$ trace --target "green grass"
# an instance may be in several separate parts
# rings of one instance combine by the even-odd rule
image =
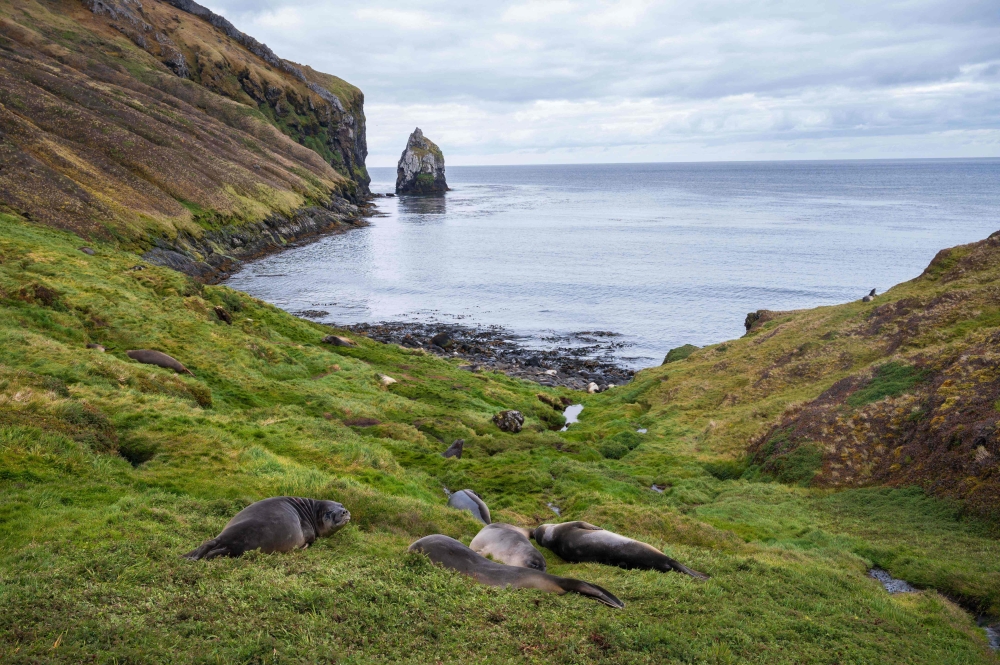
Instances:
[[[925,377],[925,373],[915,367],[897,362],[890,362],[878,367],[870,383],[847,398],[848,405],[856,407],[871,403],[887,397],[894,397],[906,393]]]
[[[445,360],[360,338],[358,349],[321,345],[329,330],[224,287],[207,287],[155,265],[135,272],[136,256],[99,244],[94,258],[78,252],[79,239],[6,217],[0,220],[0,605],[0,658],[3,662],[360,663],[378,662],[725,663],[997,663],[971,618],[942,595],[1000,612],[1000,564],[996,526],[963,515],[960,507],[912,489],[827,490],[743,479],[743,464],[715,440],[722,425],[706,426],[726,392],[699,375],[694,406],[685,400],[686,378],[643,373],[631,384],[594,397],[545,388],[497,374],[472,374]],[[446,508],[443,487],[476,489],[499,520],[526,525],[557,519],[546,504],[558,505],[565,519],[583,519],[651,543],[712,578],[703,584],[679,575],[565,563],[545,550],[551,572],[596,582],[626,601],[625,611],[611,610],[581,597],[484,587],[405,551],[410,541],[434,532],[470,541],[478,526],[468,515]],[[179,556],[218,532],[236,510],[276,493],[338,499],[352,511],[352,523],[334,536],[292,554],[190,563]],[[131,348],[158,348],[178,358],[196,374],[193,378],[134,363],[123,354]],[[584,402],[582,421],[560,434],[561,416],[535,396],[541,391]],[[890,597],[865,573],[876,564],[929,590]],[[526,428],[518,436],[500,432],[489,419],[504,407],[525,412]],[[741,341],[666,367],[671,370],[740,357]],[[464,458],[444,460],[439,453],[458,437],[466,439]],[[232,327],[217,320],[213,307],[224,306],[233,316]],[[400,380],[387,390],[377,380],[380,373]],[[376,426],[351,426],[359,417],[379,420]],[[735,408],[774,409],[764,400]],[[105,354],[84,348],[89,341],[107,346]]]

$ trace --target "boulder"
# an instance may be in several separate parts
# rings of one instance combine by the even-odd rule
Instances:
[[[420,128],[416,128],[409,138],[405,149],[400,158],[397,169],[396,194],[441,195],[449,189],[446,183],[444,157],[439,147],[424,136]]]
[[[447,349],[455,343],[447,332],[441,332],[431,338],[431,343],[443,349]]]
[[[495,425],[501,430],[505,432],[516,433],[520,432],[524,423],[524,417],[521,412],[514,410],[506,410],[496,414],[492,419]]]

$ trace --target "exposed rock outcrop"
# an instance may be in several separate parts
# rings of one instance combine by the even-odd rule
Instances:
[[[418,126],[410,136],[398,164],[397,171],[396,194],[434,195],[442,194],[449,189],[446,182],[444,157],[439,147],[424,136],[422,131]]]
[[[275,251],[290,243],[324,234],[340,232],[365,224],[358,207],[340,198],[333,198],[323,206],[309,206],[298,209],[290,217],[276,213],[261,222],[239,226],[227,226],[219,230],[207,232],[198,237],[182,232],[174,240],[156,239],[154,247],[142,255],[146,261],[182,272],[206,283],[216,283],[228,277],[243,261],[259,257]]]

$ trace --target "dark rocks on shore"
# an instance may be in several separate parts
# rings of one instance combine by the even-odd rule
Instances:
[[[443,154],[438,146],[424,136],[420,128],[416,128],[409,137],[406,147],[401,155],[397,168],[397,177],[395,189],[397,194],[424,195],[440,195],[449,190],[445,177],[445,167]]]
[[[611,332],[586,332],[565,338],[566,343],[583,342],[583,346],[561,346],[547,350],[530,349],[517,343],[515,336],[504,328],[495,326],[477,328],[455,324],[403,322],[353,324],[349,329],[379,342],[396,344],[406,348],[421,349],[440,356],[461,358],[469,362],[463,368],[473,372],[498,371],[514,377],[533,381],[546,386],[561,386],[576,390],[586,390],[589,383],[594,382],[599,386],[622,385],[631,382],[634,372],[617,364],[611,353],[622,346]],[[446,350],[434,342],[434,338],[443,333],[452,341]],[[545,341],[558,342],[564,339],[552,338]]]
[[[517,433],[521,431],[524,423],[524,417],[521,412],[514,410],[505,410],[494,415],[493,420],[494,424],[502,431],[512,433]]]

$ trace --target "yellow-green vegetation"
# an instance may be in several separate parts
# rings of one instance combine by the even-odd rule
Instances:
[[[995,524],[916,487],[824,488],[796,477],[785,484],[743,454],[748,443],[852,372],[874,372],[887,387],[868,406],[901,399],[933,379],[901,370],[915,365],[904,351],[888,371],[884,338],[849,335],[890,301],[991,288],[987,271],[948,283],[923,280],[901,286],[870,305],[853,304],[781,316],[744,339],[696,351],[686,359],[639,373],[634,383],[594,396],[551,390],[496,374],[475,374],[430,355],[360,339],[358,349],[321,344],[329,330],[224,287],[205,286],[104,243],[89,257],[77,237],[3,215],[0,219],[0,497],[0,660],[7,662],[295,662],[822,663],[997,663],[970,615],[946,598],[994,612],[1000,610],[1000,551]],[[527,526],[556,519],[546,504],[562,508],[562,519],[582,519],[653,544],[712,579],[566,563],[545,551],[551,572],[599,583],[626,602],[617,612],[579,596],[487,588],[405,552],[410,541],[439,532],[470,542],[478,526],[468,515],[446,508],[443,487],[476,489],[497,519]],[[349,527],[301,552],[195,563],[180,558],[252,501],[281,493],[339,500],[354,514]],[[157,348],[181,360],[195,377],[132,362],[123,353],[132,348]],[[875,564],[928,590],[891,597],[865,573]],[[540,389],[550,399],[567,395],[586,404],[580,422],[561,434],[562,415],[537,398]],[[972,312],[929,334],[940,344],[957,345],[987,332],[965,324]],[[490,422],[493,414],[510,407],[528,417],[520,435],[504,434]],[[467,441],[461,461],[438,454],[459,436]],[[232,326],[218,319],[216,306],[231,314]],[[399,381],[385,388],[380,373]]]

